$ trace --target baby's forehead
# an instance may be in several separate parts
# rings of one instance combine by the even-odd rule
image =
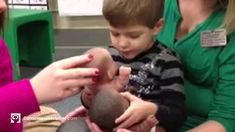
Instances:
[[[89,50],[85,53],[92,54],[94,58],[93,59],[89,64],[89,66],[100,66],[100,68],[111,65],[115,65],[115,62],[113,60],[111,55],[107,49],[103,48],[93,48]]]
[[[90,53],[94,55],[96,57],[100,56],[98,57],[102,56],[110,56],[109,52],[106,48],[96,47],[98,48],[93,48],[86,51],[86,53]],[[104,57],[102,57],[102,58],[103,58]]]

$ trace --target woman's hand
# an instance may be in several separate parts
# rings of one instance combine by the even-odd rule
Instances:
[[[55,62],[45,68],[34,77],[30,80],[32,86],[39,104],[49,103],[52,102],[64,99],[65,98],[76,94],[79,93],[84,85],[90,85],[95,83],[95,77],[98,76],[99,70],[100,69],[94,68],[83,68],[78,66],[80,66],[91,61],[94,55],[90,54],[86,54],[84,55],[78,56],[65,59]]]
[[[146,119],[150,116],[153,115],[155,115],[157,110],[157,106],[154,104],[150,102],[144,101],[141,99],[127,92],[121,94],[130,101],[130,105],[128,109],[118,118],[115,121],[116,124],[121,124],[116,128],[129,128],[135,124],[145,120]]]

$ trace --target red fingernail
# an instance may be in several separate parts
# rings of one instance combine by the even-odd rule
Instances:
[[[98,68],[95,72],[95,75],[99,75],[100,74],[100,70]]]
[[[88,58],[92,59],[93,57],[93,55],[92,54],[88,54]]]
[[[93,85],[94,84],[98,83],[97,82],[97,78],[92,78]]]

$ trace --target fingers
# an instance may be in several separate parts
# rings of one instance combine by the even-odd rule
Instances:
[[[84,106],[81,106],[79,107],[73,111],[74,112],[70,114],[74,117],[79,117],[77,116],[83,117],[87,116],[88,111],[87,110]]]
[[[117,86],[118,85],[121,87],[125,86],[128,82],[129,78],[129,75],[131,71],[131,68],[130,67],[126,67],[122,66],[119,68],[119,73],[118,82]]]
[[[128,92],[122,92],[124,93],[119,93],[127,99],[127,100],[131,101],[140,100],[139,98],[135,96]]]
[[[118,124],[123,121],[130,117],[132,112],[131,113],[131,109],[130,108],[129,110],[130,106],[122,115],[115,120],[115,123]]]
[[[100,128],[94,123],[90,121],[89,117],[85,117],[85,119],[86,123],[89,128],[91,132],[102,132]]]
[[[126,120],[132,119],[130,118],[132,114],[132,112],[131,105],[120,117],[115,120],[116,125],[117,124],[124,121],[126,122]],[[123,95],[126,99],[130,101],[130,102],[136,100],[140,100],[138,98],[133,95],[132,96],[129,92],[125,92],[120,94]],[[121,126],[123,126],[122,124]]]
[[[148,123],[146,124],[148,124],[152,127],[158,124],[159,122],[154,115],[150,115],[150,117],[149,115],[145,121]]]
[[[99,69],[95,68],[75,68],[71,69],[63,70],[60,74],[61,77],[63,77],[63,79],[71,79],[78,78],[89,77],[93,77],[91,76],[95,77],[99,75]]]
[[[66,89],[74,88],[74,87],[82,89],[80,88],[87,85],[95,84],[95,83],[92,78],[79,78],[81,79],[76,79],[66,80],[60,85],[64,85],[62,86]]]
[[[85,54],[83,55],[72,57],[65,59],[55,62],[58,66],[64,69],[66,69],[78,66],[89,62],[93,59],[93,55],[91,54]]]
[[[125,129],[118,129],[117,132],[133,132],[133,131]]]
[[[131,72],[131,68],[129,67],[121,66],[119,69],[119,74],[122,75],[128,75],[128,77]]]
[[[119,125],[118,126],[117,128],[128,128],[132,126],[133,124],[137,123],[137,121],[135,117],[136,116],[129,116],[129,118],[128,118],[123,122]]]
[[[91,123],[91,124],[90,128],[92,132],[102,132],[100,128],[94,123]]]

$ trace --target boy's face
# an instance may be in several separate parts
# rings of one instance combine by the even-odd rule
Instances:
[[[154,36],[156,33],[156,28],[150,29],[149,27],[141,25],[136,24],[134,25],[125,26],[117,27],[109,26],[110,35],[112,46],[116,48],[124,58],[128,59],[132,59],[144,51],[148,50],[153,44],[154,42]]]

